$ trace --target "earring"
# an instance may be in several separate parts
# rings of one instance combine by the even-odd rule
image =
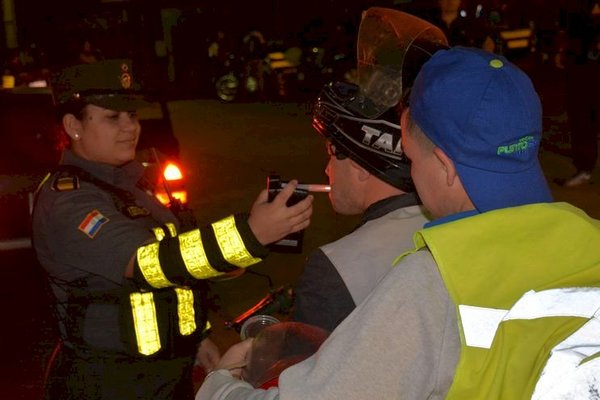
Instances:
[[[74,134],[74,138],[75,140],[79,140],[80,137],[79,134],[75,133],[77,134]]]

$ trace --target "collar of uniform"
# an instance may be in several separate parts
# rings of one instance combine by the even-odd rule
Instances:
[[[414,193],[407,193],[386,198],[371,204],[365,211],[357,228],[369,221],[380,217],[387,214],[392,211],[402,208],[417,205],[419,204],[417,197]]]
[[[120,167],[116,167],[101,163],[90,161],[77,156],[71,150],[66,149],[63,155],[63,159],[61,163],[67,165],[73,165],[81,168],[87,171],[97,178],[105,182],[119,187],[128,188],[134,187],[143,175],[143,167],[139,162],[135,161],[129,162]]]

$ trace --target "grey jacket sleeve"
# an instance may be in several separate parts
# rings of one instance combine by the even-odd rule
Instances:
[[[420,251],[407,257],[390,271],[366,300],[359,305],[335,330],[315,355],[285,370],[279,377],[279,398],[283,400],[317,399],[324,400],[362,400],[372,398],[380,399],[435,400],[444,399],[451,384],[460,353],[460,342],[455,307],[450,298],[433,259],[428,251]],[[275,388],[268,391],[253,389],[247,384],[220,372],[211,376],[198,393],[196,400],[203,399],[274,399],[276,394]]]
[[[295,302],[293,320],[317,326],[332,332],[340,322],[351,313],[356,306],[344,282],[335,267],[321,249],[317,249],[310,254],[295,289]]]
[[[259,389],[254,389],[249,383],[235,378],[226,370],[218,370],[211,373],[205,380],[195,397],[196,400],[226,399],[231,400],[241,399],[248,400],[274,400],[279,399],[279,393],[277,388],[272,388],[267,390]]]

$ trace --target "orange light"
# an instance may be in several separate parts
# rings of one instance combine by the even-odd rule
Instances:
[[[187,198],[187,191],[183,190],[179,191],[176,191],[172,193],[172,196],[180,201],[181,201],[182,204],[186,204],[188,199]]]
[[[163,170],[163,182],[167,187],[161,190],[160,187],[155,194],[156,198],[164,205],[169,206],[172,199],[177,199],[183,204],[187,204],[188,198],[188,194],[183,184],[183,174],[181,168],[175,163],[169,160]],[[168,189],[170,196],[169,195],[165,189]]]
[[[179,200],[182,204],[186,204],[188,199],[187,192],[188,191],[182,190],[180,191],[175,191],[171,193],[172,197]],[[158,200],[164,205],[167,206],[171,203],[169,197],[166,192],[157,192],[155,195]]]
[[[165,192],[157,192],[159,193],[155,193],[156,198],[164,205],[167,206],[170,202],[169,198]]]
[[[164,169],[163,174],[164,178],[168,181],[181,180],[183,177],[182,173],[179,167],[176,164],[169,162]]]

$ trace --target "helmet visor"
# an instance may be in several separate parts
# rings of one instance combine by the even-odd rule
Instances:
[[[412,15],[395,10],[377,7],[371,7],[364,14],[358,31],[357,56],[358,83],[360,94],[354,96],[356,101],[348,106],[352,111],[367,118],[377,118],[392,107],[396,106],[402,99],[404,93],[411,85],[422,64],[437,50],[441,48],[447,48],[448,44],[446,37],[440,29],[430,23]]]

